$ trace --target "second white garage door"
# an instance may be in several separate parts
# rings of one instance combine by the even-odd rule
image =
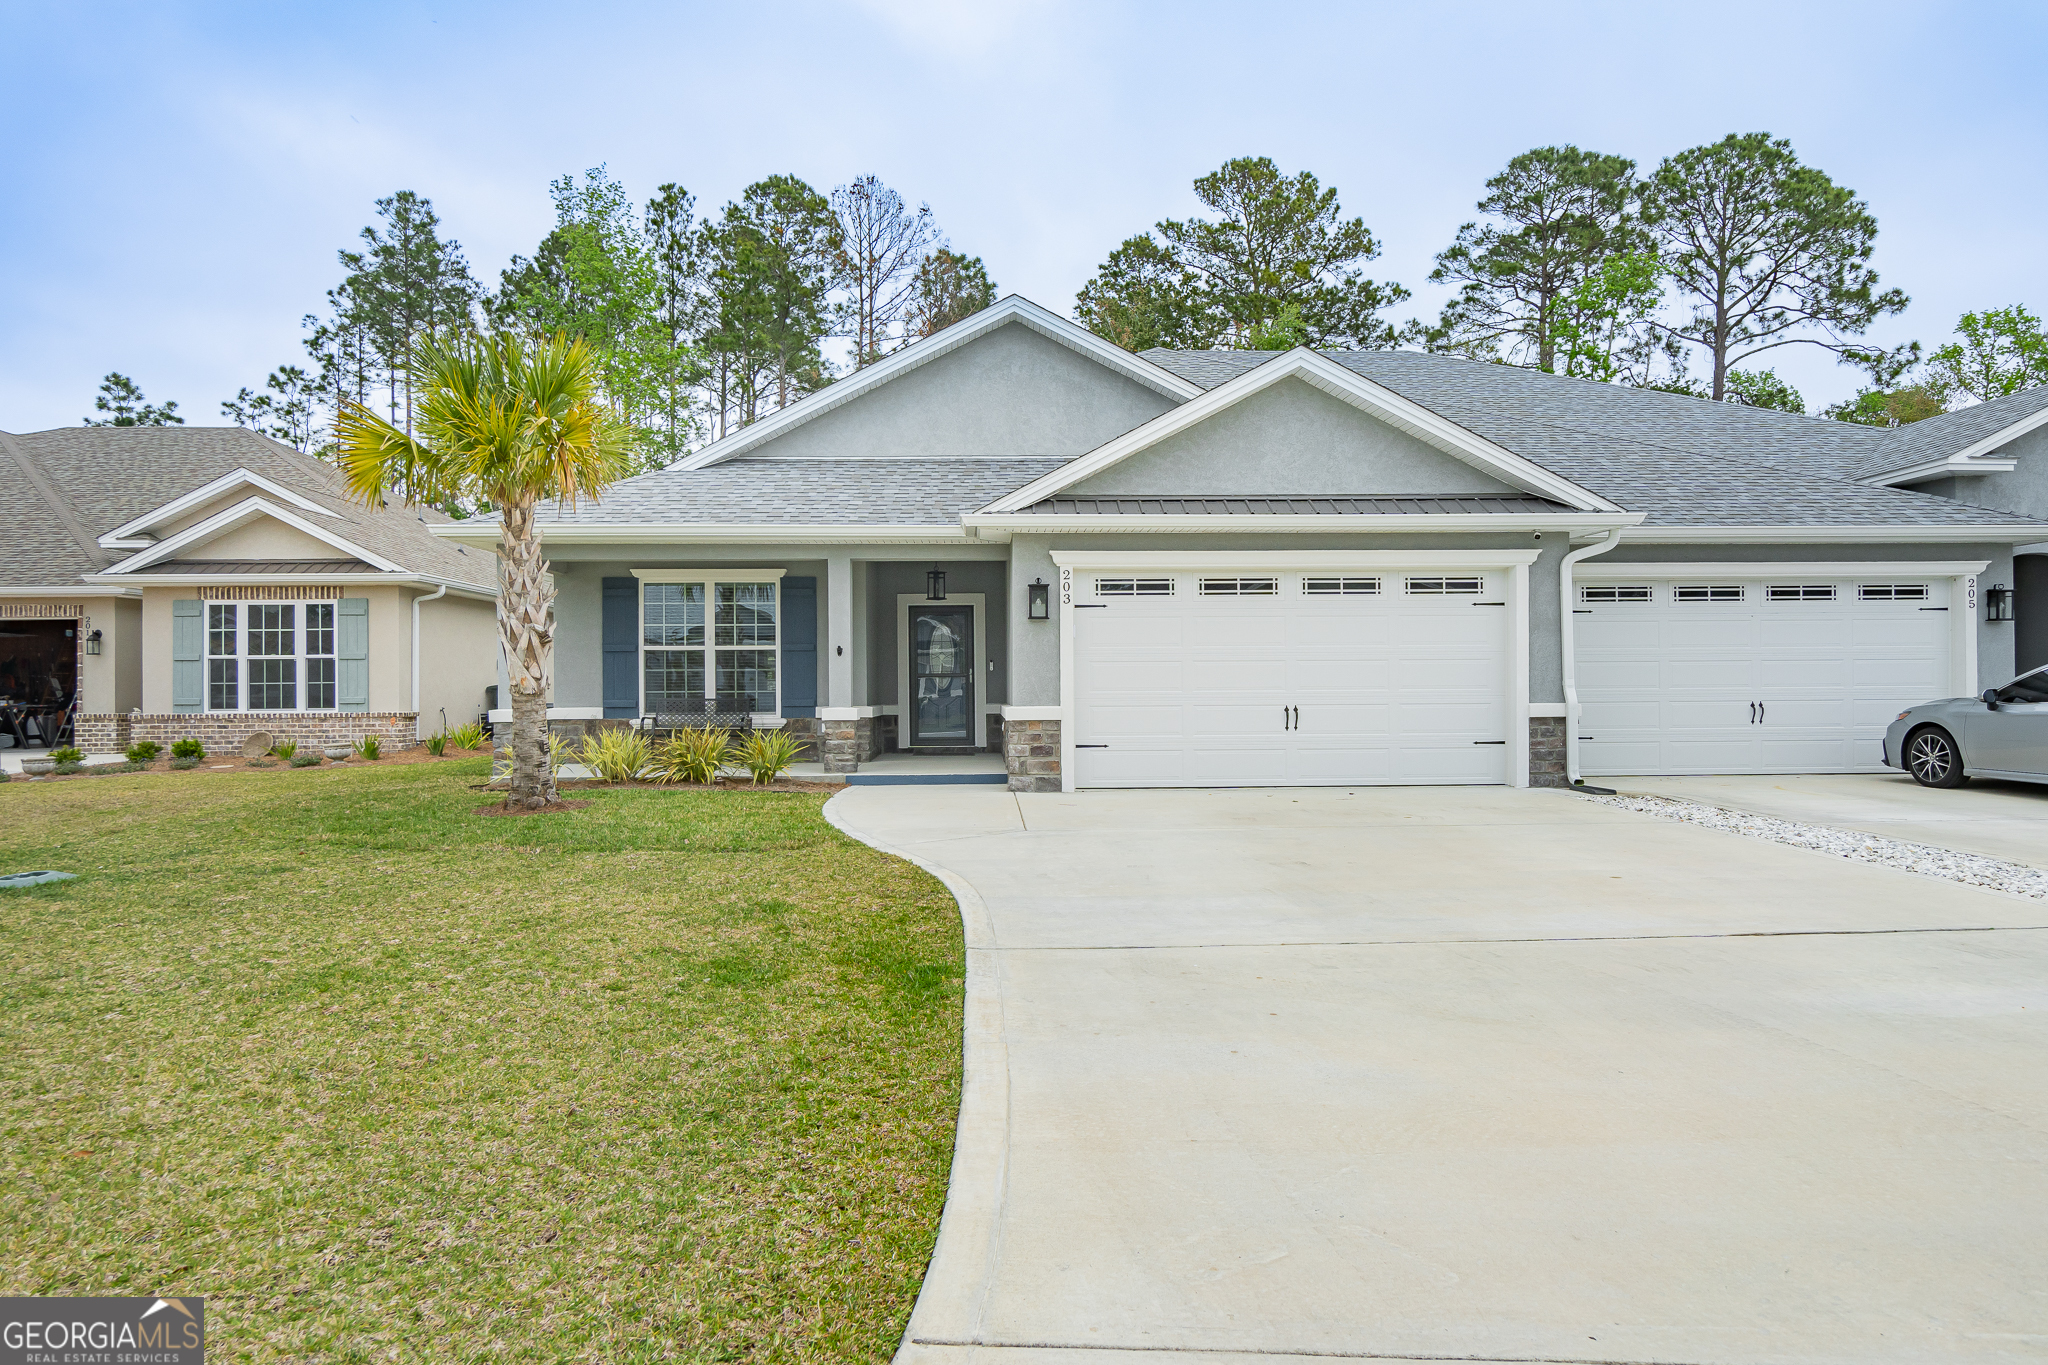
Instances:
[[[1081,787],[1502,783],[1508,755],[1507,574],[1501,570],[1437,572],[1073,574],[1074,782]]]
[[[1750,578],[1732,575],[1682,580],[1597,581],[1579,586],[1576,613],[1581,770],[1588,775],[1720,774],[1849,771],[1880,767],[1884,729],[1904,707],[1952,694],[1950,578],[1885,575],[1882,579],[1817,576]]]

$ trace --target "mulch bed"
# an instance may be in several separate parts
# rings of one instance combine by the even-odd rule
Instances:
[[[450,748],[439,758],[422,747],[386,753],[377,760],[367,760],[354,755],[345,760],[324,760],[321,764],[294,770],[286,760],[266,758],[263,767],[251,768],[247,759],[239,755],[209,755],[191,769],[173,769],[167,753],[136,771],[180,775],[215,773],[308,772],[324,769],[399,766],[439,762],[484,755],[489,750],[461,750]],[[130,775],[131,769],[119,764],[93,764],[80,773],[35,775],[20,773],[9,774],[12,781],[54,781],[87,780],[102,774]]]
[[[756,784],[746,778],[723,778],[714,784],[660,783],[641,780],[611,783],[595,779],[557,779],[557,791],[638,789],[673,792],[705,792],[712,791],[802,793],[836,792],[846,784],[811,779],[784,778],[768,784]],[[506,789],[501,783],[477,784],[474,789],[481,791],[502,791]]]
[[[475,813],[481,816],[498,817],[515,817],[569,812],[586,808],[594,803],[586,800],[570,800],[550,803],[540,806],[517,807],[499,804],[478,808]]]

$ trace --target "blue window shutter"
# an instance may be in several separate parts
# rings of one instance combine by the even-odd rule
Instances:
[[[631,718],[640,715],[639,676],[639,580],[631,577],[606,577],[602,579],[602,695],[604,714],[607,718]]]
[[[815,577],[786,577],[781,580],[781,622],[782,714],[787,717],[815,717],[817,705],[817,581]]]
[[[343,711],[367,711],[369,686],[368,663],[368,599],[344,599],[338,601],[336,615],[336,691],[337,709]]]
[[[172,604],[172,708],[174,712],[199,712],[203,710],[205,673],[204,654],[204,603],[199,600],[175,600]]]

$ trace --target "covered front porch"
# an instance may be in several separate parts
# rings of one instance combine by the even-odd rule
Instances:
[[[964,545],[951,544],[718,548],[653,544],[619,547],[560,544],[548,547],[557,590],[552,727],[572,735],[620,722],[658,730],[705,721],[782,728],[803,741],[816,772],[848,776],[887,758],[983,759],[975,773],[1009,774],[987,760],[1004,756],[1014,635],[1031,610],[1029,586],[1013,584],[1007,545]],[[1022,745],[1014,771],[1045,758]]]

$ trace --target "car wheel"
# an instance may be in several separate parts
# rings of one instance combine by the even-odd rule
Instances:
[[[1905,765],[1915,781],[1924,786],[1938,788],[1952,788],[1962,785],[1966,778],[1959,749],[1950,735],[1941,729],[1930,727],[1915,732],[1907,738],[1904,748]]]

